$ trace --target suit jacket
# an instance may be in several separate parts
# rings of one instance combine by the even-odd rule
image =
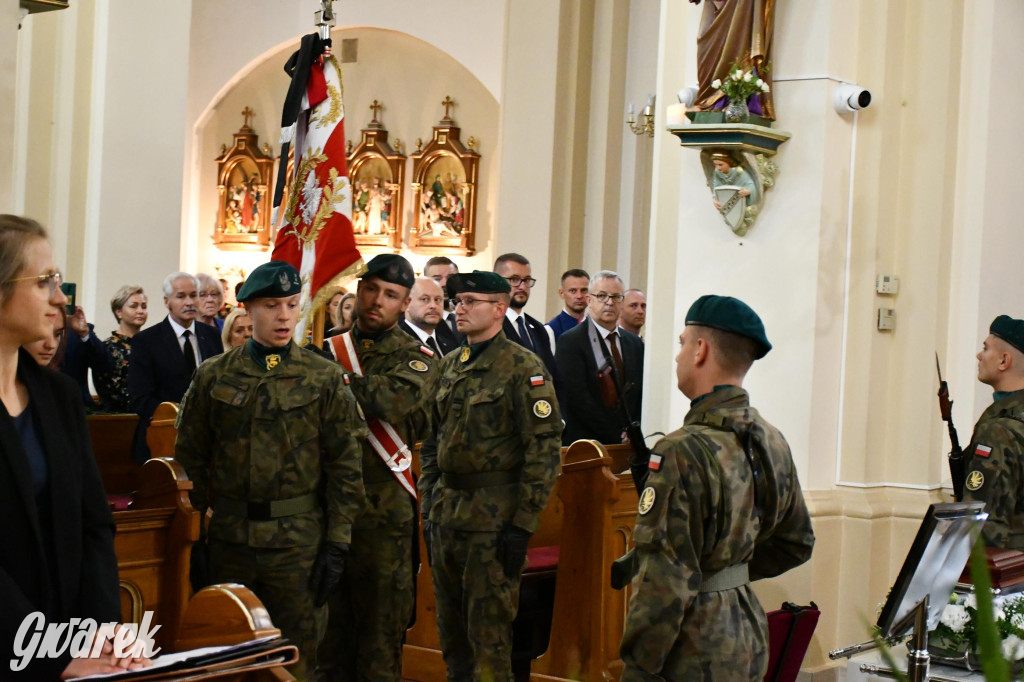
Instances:
[[[459,346],[459,344],[450,330],[443,320],[437,326],[434,331],[434,336],[442,355],[446,355]],[[398,324],[401,329],[418,341],[422,342],[420,336],[416,333],[405,319],[401,319]]]
[[[439,326],[443,325],[451,332],[451,336],[456,340],[456,346],[461,346],[465,339],[464,334],[458,332],[457,328],[454,328],[454,313],[446,312],[443,313],[444,316]]]
[[[94,325],[88,324],[89,333],[87,339],[83,340],[69,327],[64,331],[68,335],[65,355],[61,364],[61,371],[72,378],[79,384],[85,406],[95,408],[95,403],[92,398],[88,384],[88,372],[91,368],[95,378],[99,374],[110,373],[113,369],[113,362],[105,345],[94,333]]]
[[[561,377],[551,349],[551,338],[544,324],[532,317],[524,313],[524,322],[533,344],[532,351],[539,356],[552,376],[552,380],[560,398]],[[503,330],[507,338],[520,345],[529,348],[522,340],[517,329],[506,315],[503,322]]]
[[[25,617],[36,610],[44,613],[48,622],[68,622],[70,617],[92,618],[100,623],[121,621],[117,560],[114,549],[115,526],[91,448],[80,390],[73,380],[61,374],[38,366],[23,349],[19,354],[18,376],[29,392],[29,406],[46,459],[49,521],[41,520],[35,497],[29,461],[11,417],[0,402],[0,520],[0,605],[0,679],[7,679],[13,653],[14,638]],[[70,661],[70,650],[58,659],[34,659],[16,679],[56,680]]]
[[[138,333],[132,339],[132,350],[129,361],[128,376],[128,388],[132,409],[140,416],[133,447],[133,458],[140,463],[149,458],[149,451],[145,441],[145,433],[156,407],[163,402],[180,402],[191,381],[191,376],[186,367],[184,355],[168,317],[161,322]],[[219,334],[214,326],[197,322],[194,327],[202,361],[223,353],[223,344]]]
[[[597,377],[598,369],[606,363],[596,363],[589,333],[597,326],[588,318],[576,327],[564,333],[557,341],[556,358],[562,378],[561,408],[566,425],[563,435],[563,445],[568,445],[579,439],[593,439],[605,444],[621,444],[621,435],[626,425],[624,416],[618,406],[607,408],[601,398]],[[619,327],[619,346],[624,365],[625,403],[631,417],[639,421],[641,408],[644,347],[638,336]],[[610,358],[612,354],[598,332],[601,349]]]

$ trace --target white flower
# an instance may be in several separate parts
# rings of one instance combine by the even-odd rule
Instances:
[[[770,89],[768,84],[764,82],[763,81],[760,85],[760,89],[764,92],[769,92]]]
[[[968,608],[972,608],[976,609],[977,607],[976,597],[973,593],[969,593],[965,598],[963,602],[963,606]]]
[[[1000,606],[996,605],[994,608],[993,615],[994,619],[997,623],[1005,619],[1005,615],[1004,611]]]
[[[764,85],[764,81],[760,78],[758,78],[755,84],[759,87],[763,86]]]
[[[741,75],[739,71],[735,71],[731,74],[730,78],[735,81],[739,81],[741,79]]]
[[[1012,661],[1024,659],[1024,642],[1015,635],[1010,635],[1002,641],[1002,651],[1004,657]]]
[[[951,604],[944,609],[940,619],[942,624],[950,628],[953,632],[958,633],[962,631],[969,620],[969,616],[965,608],[962,606]]]
[[[744,74],[742,78],[744,82],[750,82],[752,79],[752,73],[748,72]]]
[[[715,79],[711,84],[712,88],[717,89],[721,88],[721,80],[719,79]]]

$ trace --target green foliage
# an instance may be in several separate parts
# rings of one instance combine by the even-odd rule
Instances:
[[[975,588],[977,607],[976,627],[980,661],[986,682],[1009,682],[1011,678],[1010,667],[1002,653],[1002,639],[995,618],[991,583],[983,541],[979,536],[972,551],[970,562],[971,573]]]

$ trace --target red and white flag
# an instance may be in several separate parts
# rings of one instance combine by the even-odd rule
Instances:
[[[302,279],[301,314],[295,337],[301,339],[315,309],[324,305],[329,285],[344,286],[362,274],[366,269],[355,243],[351,218],[351,187],[348,179],[340,65],[334,56],[325,56],[322,51],[330,44],[313,34],[304,37],[300,50],[293,55],[286,68],[293,76],[282,119],[282,167],[286,166],[289,146],[295,146],[294,170],[284,214],[284,222],[276,237],[272,259],[288,262],[298,269]],[[280,172],[274,204],[275,221],[280,208],[284,174]]]

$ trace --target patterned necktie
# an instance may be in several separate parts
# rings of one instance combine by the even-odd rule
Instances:
[[[183,333],[184,342],[183,351],[186,367],[190,377],[197,367],[197,364],[195,351],[190,341],[191,331],[185,330]]]
[[[524,318],[521,314],[517,320],[519,334],[523,345],[530,350],[534,350],[533,344],[524,322]]]
[[[429,336],[426,341],[426,345],[436,352],[436,354],[439,358],[443,355],[438,346],[433,336]]]
[[[614,331],[609,333],[607,337],[612,355],[620,381],[625,381],[623,360],[617,345],[618,333]]]

